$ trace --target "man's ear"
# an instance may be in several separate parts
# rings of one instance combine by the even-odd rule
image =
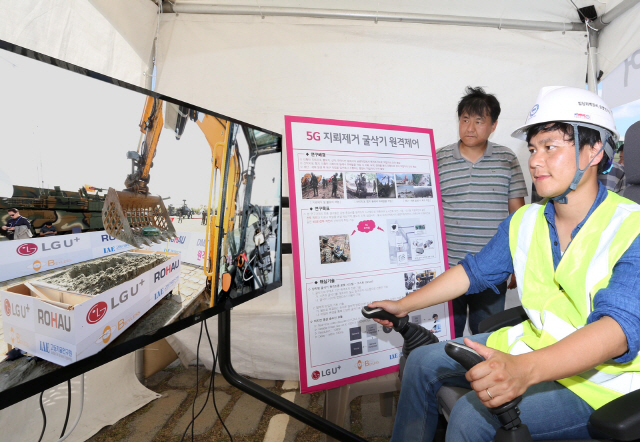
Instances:
[[[593,158],[593,161],[591,162],[591,166],[598,166],[598,165],[602,160],[603,162],[604,153],[604,149],[602,149],[603,144],[602,141],[597,141],[594,145],[590,147],[590,154],[589,158],[590,162]]]
[[[492,123],[492,128],[491,133],[492,133],[496,130],[498,122],[498,120],[497,120]]]

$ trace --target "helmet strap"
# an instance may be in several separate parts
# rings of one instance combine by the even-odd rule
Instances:
[[[601,148],[584,169],[580,169],[579,164],[580,143],[579,142],[578,124],[572,123],[574,130],[574,144],[576,156],[576,172],[570,185],[561,195],[549,198],[552,200],[561,204],[567,204],[568,200],[567,196],[569,192],[575,190],[584,173],[599,154],[601,152],[607,147],[606,152],[612,160],[612,156],[613,149],[609,145],[609,144],[613,145],[613,140],[611,136],[602,136],[607,132],[603,132],[599,127],[590,125],[582,124],[583,125],[600,131],[603,142]],[[607,173],[611,170],[612,162],[611,164],[605,173]]]

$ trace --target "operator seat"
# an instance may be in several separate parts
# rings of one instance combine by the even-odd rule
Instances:
[[[626,186],[623,192],[623,196],[639,204],[640,204],[640,120],[629,127],[625,135],[625,145],[624,149],[625,157],[625,172]]]
[[[611,402],[593,413],[590,420],[591,424],[603,425],[615,439],[599,439],[564,441],[547,441],[551,442],[580,442],[609,441],[613,440],[626,441],[640,440],[640,390],[636,390]],[[626,187],[623,192],[624,197],[640,204],[640,120],[629,127],[625,135],[625,167]],[[479,329],[481,333],[491,332],[506,326],[516,325],[527,319],[524,309],[520,306],[497,314],[479,323]],[[440,413],[448,420],[451,411],[456,401],[471,390],[463,388],[443,386],[437,393]],[[620,418],[624,422],[615,422]]]

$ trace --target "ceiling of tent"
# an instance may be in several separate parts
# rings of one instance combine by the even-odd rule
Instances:
[[[441,24],[446,24],[451,18],[469,19],[479,26],[514,28],[522,29],[521,21],[533,22],[546,28],[537,30],[566,30],[586,30],[586,25],[581,23],[577,9],[593,5],[600,19],[619,5],[625,12],[599,32],[598,64],[605,77],[640,46],[640,35],[637,24],[640,20],[640,4],[633,5],[633,0],[494,0],[490,1],[466,0],[318,0],[311,4],[307,1],[292,0],[163,0],[165,11],[196,14],[241,15],[283,16],[292,15],[343,19],[352,14],[354,19],[374,21],[380,13],[380,21],[429,22],[432,17],[445,17],[445,21],[435,20]],[[487,19],[491,24],[478,25],[477,21]],[[511,20],[516,22],[502,24],[502,20],[507,21]],[[94,2],[104,0],[88,0]]]

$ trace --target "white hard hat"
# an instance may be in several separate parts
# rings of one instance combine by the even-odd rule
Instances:
[[[596,130],[600,133],[602,144],[600,151],[604,150],[610,167],[602,173],[609,173],[614,155],[615,143],[619,136],[615,126],[612,111],[598,95],[585,89],[558,86],[541,88],[535,104],[528,115],[525,124],[511,134],[515,138],[526,140],[528,131],[532,126],[545,123],[558,122],[571,124],[574,128],[576,167],[576,171],[570,185],[562,194],[549,198],[556,202],[566,204],[568,200],[567,195],[576,188],[584,173],[595,158],[595,155],[584,169],[579,168],[579,136],[578,125]]]
[[[574,123],[587,126],[597,126],[605,129],[611,133],[615,143],[619,136],[615,126],[612,112],[607,104],[596,94],[585,89],[557,86],[552,87],[545,87],[541,89],[534,105],[526,118],[525,124],[512,133],[512,137],[525,140],[527,131],[531,127],[540,123],[553,122],[561,122]]]

